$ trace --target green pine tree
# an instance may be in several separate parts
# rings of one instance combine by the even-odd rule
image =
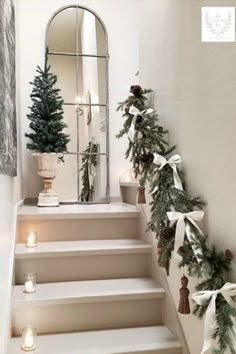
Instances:
[[[42,70],[38,65],[36,70],[37,74],[34,79],[34,81],[29,83],[34,87],[30,96],[33,103],[30,108],[30,112],[27,116],[30,121],[29,125],[32,131],[24,135],[32,141],[27,143],[27,148],[36,152],[44,153],[43,152],[49,153],[53,152],[58,153],[63,153],[67,151],[67,145],[70,140],[70,137],[62,132],[67,126],[67,124],[63,122],[63,98],[59,95],[60,89],[56,88],[57,76],[50,72],[50,67],[48,64],[48,51],[46,51],[44,68]]]

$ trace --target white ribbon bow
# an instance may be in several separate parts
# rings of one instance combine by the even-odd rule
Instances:
[[[135,125],[138,114],[139,115],[144,116],[142,115],[147,115],[153,113],[154,110],[150,108],[151,109],[146,109],[142,111],[139,111],[135,106],[131,106],[129,109],[129,113],[134,116],[132,122],[129,132],[128,136],[131,141],[135,140],[134,139],[135,131]],[[139,133],[139,138],[141,135],[141,133]]]
[[[168,219],[172,222],[176,222],[177,221],[175,237],[175,243],[174,250],[175,254],[179,254],[177,252],[179,248],[179,247],[183,246],[185,234],[185,232],[190,243],[193,241],[191,239],[193,235],[191,228],[189,224],[190,223],[199,231],[202,236],[204,234],[203,233],[199,226],[197,225],[196,221],[198,221],[202,220],[204,216],[204,212],[202,211],[195,211],[187,213],[183,213],[172,211],[174,212],[167,212]],[[200,251],[200,250],[193,247],[193,251],[197,260],[199,261]],[[190,222],[188,223],[185,222],[186,218]]]
[[[236,284],[226,283],[221,289],[213,291],[203,291],[197,292],[192,295],[192,299],[199,305],[205,304],[207,300],[211,300],[209,304],[205,315],[204,332],[204,342],[203,349],[201,354],[207,353],[209,349],[213,349],[214,340],[212,337],[217,325],[216,318],[216,299],[219,293],[221,294],[229,305],[234,308],[236,308],[236,303],[231,298],[236,295]]]
[[[164,156],[158,154],[154,154],[154,158],[153,162],[158,165],[160,165],[159,170],[161,170],[168,164],[173,170],[174,182],[175,188],[180,189],[178,190],[183,190],[183,188],[182,183],[177,170],[176,164],[180,164],[182,161],[181,156],[177,154],[173,155],[168,161]]]

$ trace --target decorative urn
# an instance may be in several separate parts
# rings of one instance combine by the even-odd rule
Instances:
[[[40,193],[38,199],[38,207],[59,207],[59,195],[53,190],[52,183],[56,176],[57,172],[57,165],[59,160],[64,154],[52,153],[34,153],[33,156],[37,157],[38,169],[38,175],[42,177],[43,181],[43,189]]]

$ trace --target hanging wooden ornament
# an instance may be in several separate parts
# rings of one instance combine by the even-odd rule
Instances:
[[[182,314],[189,314],[192,312],[190,311],[189,296],[190,292],[187,286],[188,286],[188,279],[184,274],[182,278],[181,277],[181,282],[182,286],[180,289],[180,300],[179,305],[178,312]]]
[[[231,250],[227,249],[226,251],[225,249],[225,260],[229,263],[231,263],[234,257],[233,256],[233,252],[232,254]]]
[[[145,187],[141,186],[139,186],[138,193],[138,204],[146,204],[145,189]]]

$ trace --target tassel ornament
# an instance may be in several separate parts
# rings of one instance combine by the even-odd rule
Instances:
[[[138,204],[146,204],[145,189],[145,188],[146,187],[140,186],[138,190]]]
[[[182,288],[181,286],[179,293],[180,291],[180,300],[179,305],[178,312],[182,314],[189,314],[192,312],[190,311],[189,296],[190,292],[187,286],[188,286],[188,278],[185,276],[184,275],[181,279]]]

